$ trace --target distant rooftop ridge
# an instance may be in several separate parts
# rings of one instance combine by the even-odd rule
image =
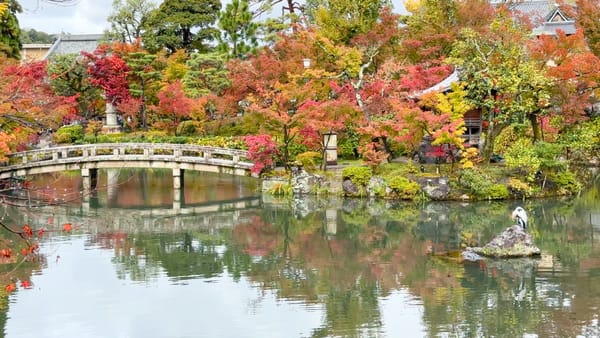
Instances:
[[[88,52],[93,52],[104,38],[104,34],[70,34],[62,33],[57,35],[57,38],[44,57],[44,59],[48,59],[53,55],[78,54],[83,51]]]

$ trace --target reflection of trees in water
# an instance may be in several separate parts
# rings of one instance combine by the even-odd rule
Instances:
[[[358,336],[379,335],[382,326],[379,299],[403,287],[423,301],[424,321],[431,336],[446,333],[458,336],[521,336],[526,333],[573,336],[581,332],[582,323],[590,323],[600,299],[596,264],[591,261],[599,255],[589,238],[581,234],[585,227],[576,204],[569,207],[574,211],[563,218],[549,217],[562,211],[547,201],[530,202],[526,206],[534,220],[532,226],[537,241],[547,252],[562,254],[552,260],[579,263],[589,261],[590,267],[587,271],[569,263],[561,274],[555,275],[558,265],[539,267],[546,262],[534,260],[485,262],[480,265],[463,265],[446,258],[428,255],[432,251],[450,251],[460,247],[470,233],[479,242],[486,242],[511,223],[510,213],[518,203],[458,203],[419,205],[397,202],[380,202],[349,200],[329,207],[333,212],[326,213],[325,205],[305,203],[248,211],[242,222],[231,229],[189,229],[183,233],[161,234],[131,234],[127,236],[128,247],[118,252],[119,259],[114,259],[123,269],[121,276],[144,278],[143,269],[163,269],[168,276],[176,280],[201,277],[208,278],[227,273],[236,279],[245,278],[262,289],[274,291],[279,298],[324,306],[325,316],[321,326],[312,332],[313,336]],[[579,320],[567,322],[568,317]]]
[[[13,257],[9,258],[2,257],[0,260],[0,334],[5,332],[6,323],[8,319],[7,314],[9,310],[9,294],[5,287],[9,284],[14,282],[19,290],[16,292],[26,292],[29,290],[25,290],[18,284],[23,281],[30,282],[33,274],[48,266],[47,261],[45,257],[41,255],[36,255],[34,259],[23,260],[14,252]],[[5,231],[0,231],[0,241],[7,243],[21,243],[22,239],[15,234],[9,233]],[[19,251],[21,249],[18,245],[12,248]]]

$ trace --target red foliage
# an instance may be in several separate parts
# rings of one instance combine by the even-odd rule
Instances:
[[[246,136],[244,139],[248,147],[248,159],[255,162],[251,170],[252,174],[258,174],[262,172],[264,168],[273,165],[273,157],[278,153],[277,144],[272,139],[270,135],[257,135],[253,136]]]
[[[131,96],[118,103],[116,107],[122,114],[125,123],[133,130],[137,129],[140,124],[140,119],[139,114],[142,106],[142,102],[141,98],[136,98]]]
[[[587,47],[585,39],[581,30],[575,34],[568,36],[562,31],[557,32],[557,37],[542,36],[530,42],[529,47],[533,56],[545,70],[549,76],[556,80],[558,85],[554,87],[554,94],[551,99],[554,105],[560,106],[561,112],[559,116],[565,126],[587,118],[584,109],[589,107],[590,102],[594,100],[594,92],[600,81],[600,73],[598,66],[600,58],[592,53]]]
[[[0,250],[0,256],[4,257],[5,258],[10,258],[12,255],[12,250],[8,248],[5,248]]]
[[[31,237],[33,233],[31,227],[28,225],[24,225],[23,228],[23,232],[27,237]]]
[[[362,145],[359,150],[362,156],[365,163],[372,166],[376,166],[387,161],[388,155],[382,148],[380,144],[376,142],[369,142],[369,143]]]
[[[35,129],[42,128],[58,128],[66,117],[76,115],[76,96],[69,97],[59,96],[55,94],[46,77],[46,61],[17,64],[6,63],[0,59],[0,112],[6,117],[15,119],[23,126],[28,126],[27,131],[31,132],[31,128]],[[26,133],[21,133],[16,143],[26,143],[30,134]]]
[[[183,89],[183,84],[178,80],[168,85],[157,94],[159,101],[158,106],[155,108],[160,115],[169,117],[176,122],[182,121],[181,120],[190,116],[193,106],[193,100],[187,97]]]
[[[426,89],[440,82],[447,77],[452,71],[452,66],[448,65],[427,65],[420,64],[404,67],[406,73],[398,82],[400,89],[404,91],[413,92]]]
[[[68,232],[72,231],[72,224],[70,223],[65,223],[63,226],[63,230],[64,232]]]
[[[88,67],[87,71],[91,78],[90,82],[94,85],[99,87],[104,90],[104,94],[108,102],[118,103],[126,99],[130,96],[127,80],[129,69],[124,59],[115,53],[110,53],[110,45],[100,45],[93,53],[81,52],[88,60]]]
[[[16,286],[15,283],[10,283],[5,286],[5,290],[9,293],[11,293],[15,291],[16,290]]]

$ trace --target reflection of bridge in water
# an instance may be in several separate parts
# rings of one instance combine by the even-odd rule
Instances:
[[[248,152],[243,150],[185,144],[121,143],[107,144],[97,144],[77,145],[48,148],[9,154],[11,164],[7,166],[0,166],[0,179],[6,179],[53,172],[75,170],[80,171],[83,181],[84,196],[88,194],[96,188],[99,169],[132,168],[164,168],[172,170],[174,196],[174,205],[179,204],[184,185],[184,171],[197,171],[227,174],[237,176],[249,176],[253,163],[247,160]]]
[[[205,203],[193,205],[186,205],[180,208],[119,208],[113,207],[87,208],[83,205],[68,205],[35,207],[26,210],[13,208],[7,209],[8,214],[15,224],[28,224],[35,228],[42,228],[60,230],[65,223],[70,223],[74,226],[93,233],[100,232],[166,232],[199,228],[226,228],[250,220],[250,214],[246,217],[244,211],[250,209],[258,208],[262,205],[260,197],[249,197],[237,199]]]

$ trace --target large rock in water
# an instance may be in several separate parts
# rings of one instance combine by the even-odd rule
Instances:
[[[505,229],[505,230],[490,241],[489,243],[482,247],[477,247],[467,248],[467,252],[469,252],[484,256],[498,258],[508,258],[527,257],[540,255],[541,251],[533,242],[532,236],[526,232],[517,224]]]

